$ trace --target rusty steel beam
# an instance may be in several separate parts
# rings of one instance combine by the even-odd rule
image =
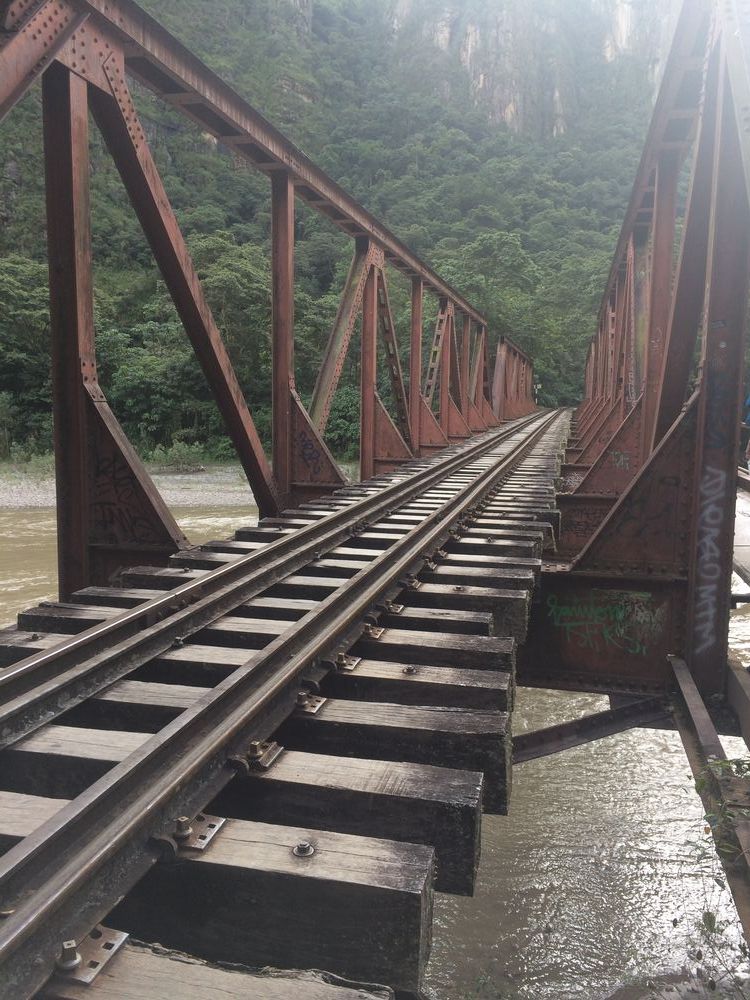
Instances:
[[[357,239],[354,255],[345,284],[336,318],[331,332],[313,393],[309,411],[312,422],[322,435],[325,431],[335,393],[339,382],[357,318],[361,308],[365,283],[369,269],[374,261],[371,245],[367,239]]]
[[[52,378],[57,498],[58,582],[62,598],[90,583],[88,537],[91,517],[89,484],[88,411],[82,380],[95,366],[89,189],[89,146],[87,84],[61,66],[55,66],[43,79],[43,106],[52,341]]]
[[[659,382],[659,395],[656,406],[649,450],[661,439],[678,415],[685,399],[689,380],[693,367],[696,342],[703,314],[707,265],[712,179],[714,166],[715,128],[720,62],[720,49],[714,46],[707,70],[702,114],[686,209],[679,263],[672,297],[670,317]]]
[[[58,584],[62,598],[90,583],[89,525],[91,520],[89,480],[89,415],[82,380],[95,371],[95,359],[89,191],[89,149],[87,85],[60,65],[43,77],[43,106],[52,341],[52,376],[57,498]]]
[[[149,149],[125,80],[123,69],[115,58],[108,61],[107,70],[112,80],[113,97],[93,85],[90,89],[90,101],[95,120],[113,158],[191,343],[214,395],[228,432],[248,478],[260,511],[265,515],[276,513],[281,509],[277,489],[258,434],[219,331],[207,302],[183,237]]]
[[[452,302],[447,299],[441,299],[439,305],[435,328],[429,357],[424,390],[424,396],[428,406],[432,406],[443,354],[443,340],[449,331],[453,308]]]
[[[550,727],[514,736],[513,743],[513,763],[518,764],[554,754],[641,726],[649,726],[669,718],[669,709],[662,698],[637,699],[630,704],[596,713]]]
[[[116,568],[148,559],[161,563],[186,540],[108,407],[98,382],[94,333],[89,184],[88,92],[86,82],[58,63],[43,76],[43,110],[52,345],[52,373],[58,532],[58,585],[61,598],[66,599],[76,590],[93,583],[105,583]]]
[[[279,131],[156,21],[131,0],[72,0],[77,11],[90,15],[93,24],[100,25],[125,47],[127,70],[163,99],[198,122],[203,130],[211,133],[260,170],[287,170],[294,180],[298,195],[349,235],[367,237],[383,250],[388,261],[410,277],[419,276],[427,287],[437,295],[449,297],[478,323],[484,318],[471,304],[311,161]]]
[[[398,431],[407,444],[410,439],[409,405],[404,380],[388,292],[385,269],[380,268],[377,275],[378,323],[379,332],[383,345],[397,419]]]
[[[685,151],[690,143],[698,116],[704,55],[710,29],[712,6],[709,0],[684,0],[647,136],[604,294],[600,314],[601,318],[617,278],[621,260],[626,256],[628,244],[632,233],[650,222],[652,212],[648,195],[652,176],[661,155],[669,151]]]
[[[675,151],[670,150],[659,155],[656,171],[656,183],[653,214],[652,257],[648,330],[644,362],[645,376],[643,395],[643,409],[641,455],[646,455],[650,451],[663,371],[663,364],[667,343],[667,330],[672,299],[673,251],[675,235],[677,186],[681,163]]]
[[[272,465],[281,508],[289,505],[292,484],[293,450],[297,443],[293,440],[292,409],[293,405],[292,394],[295,388],[294,365],[294,239],[295,197],[293,180],[287,172],[278,171],[271,178],[272,214]]]
[[[421,439],[420,429],[421,425],[422,385],[421,387],[422,371],[423,313],[424,285],[422,279],[416,276],[412,280],[411,297],[410,336],[409,393],[409,414],[412,447],[416,454],[419,454]]]
[[[377,331],[378,319],[377,296],[377,270],[371,266],[368,271],[364,289],[362,306],[360,408],[360,478],[364,480],[373,477],[375,470],[377,350]]]
[[[702,372],[695,453],[695,477],[692,484],[696,507],[693,518],[688,613],[688,664],[703,694],[723,691],[726,672],[735,508],[737,458],[739,442],[750,259],[750,207],[746,188],[738,129],[729,80],[721,73],[709,242],[706,313],[701,364]]]
[[[746,817],[750,800],[750,779],[737,773],[728,759],[700,692],[686,663],[677,657],[671,657],[671,664],[677,691],[674,717],[695,781],[727,880],[745,935],[750,935],[750,820]]]
[[[17,24],[21,14],[20,4],[6,9],[3,21],[4,30],[14,31],[1,47],[2,57],[2,72],[0,76],[0,122],[51,64],[56,56],[76,31],[88,19],[88,13],[77,8],[65,0],[48,0],[24,22]]]

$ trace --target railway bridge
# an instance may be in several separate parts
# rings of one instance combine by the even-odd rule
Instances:
[[[59,600],[24,610],[0,640],[0,998],[147,999],[174,995],[347,998],[419,997],[430,947],[433,892],[472,894],[479,862],[482,815],[512,810],[512,766],[635,726],[677,728],[700,789],[743,926],[750,932],[750,874],[748,868],[750,780],[741,764],[727,760],[718,733],[750,734],[750,677],[727,648],[750,254],[750,10],[745,0],[685,0],[585,364],[584,399],[574,412],[535,406],[532,360],[513,342],[494,336],[481,313],[132,0],[0,0],[0,119],[39,81],[43,111],[58,529]],[[89,187],[90,119],[112,156],[261,510],[229,538],[195,546],[184,536],[110,408],[96,372]],[[269,178],[272,206],[272,449],[266,454],[165,190],[130,91],[134,79]],[[304,402],[294,386],[294,220],[298,198],[352,238],[352,262],[312,397]],[[511,739],[516,685],[607,693],[610,710]],[[348,482],[326,444],[326,424],[348,351],[360,351],[360,481]],[[409,343],[400,343],[388,299],[394,270],[412,282]],[[436,300],[437,323],[424,343],[425,298]]]

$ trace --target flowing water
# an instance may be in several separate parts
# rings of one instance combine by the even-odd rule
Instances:
[[[650,1000],[654,998],[750,997],[750,984],[744,985],[737,921],[705,830],[701,808],[677,734],[656,730],[636,730],[516,767],[510,817],[484,819],[482,855],[477,891],[473,899],[437,895],[435,931],[428,981],[430,1000]],[[5,474],[0,477],[0,623],[11,622],[16,611],[55,594],[55,540],[54,489],[50,483],[29,483]],[[257,513],[239,471],[224,468],[196,474],[155,476],[157,483],[184,531],[193,542],[228,536],[238,525],[252,523]],[[533,729],[608,707],[606,698],[521,689],[514,719],[515,731]],[[750,604],[732,615],[732,646],[750,663]],[[740,740],[725,740],[729,756],[745,756]],[[718,932],[703,933],[716,919]]]

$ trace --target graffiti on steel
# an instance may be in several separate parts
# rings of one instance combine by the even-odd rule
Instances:
[[[567,601],[554,594],[548,596],[546,604],[547,617],[553,626],[562,630],[566,640],[579,647],[601,652],[613,649],[621,650],[631,655],[647,656],[649,648],[663,631],[666,616],[664,607],[655,605],[654,596],[647,592],[620,590],[593,589],[587,593]]]

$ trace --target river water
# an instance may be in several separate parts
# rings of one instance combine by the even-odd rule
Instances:
[[[516,767],[510,817],[485,817],[479,882],[473,899],[437,895],[434,942],[428,982],[430,1000],[656,1000],[700,997],[750,997],[737,922],[705,829],[701,807],[678,736],[671,732],[636,730]],[[55,529],[53,484],[4,473],[0,477],[0,623],[10,623],[18,610],[55,595]],[[191,541],[222,537],[258,516],[239,471],[223,468],[194,474],[155,476],[158,486]],[[515,732],[537,728],[608,707],[603,697],[521,689],[514,719]],[[750,663],[750,604],[733,613],[732,646]],[[730,757],[748,753],[739,740],[725,740]],[[707,935],[704,927],[716,917],[718,931]]]

